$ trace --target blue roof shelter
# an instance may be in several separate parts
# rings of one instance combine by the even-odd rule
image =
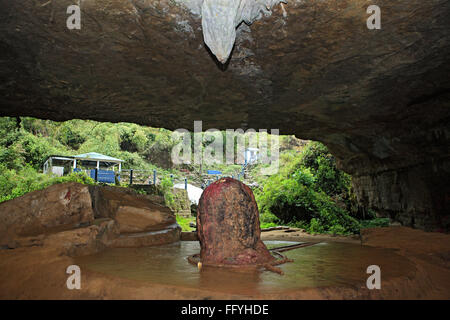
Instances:
[[[84,171],[80,166],[87,169],[88,175],[100,182],[111,183],[115,182],[115,170],[116,166],[121,173],[122,164],[124,160],[108,156],[94,152],[90,152],[73,156],[50,156],[44,164],[44,168],[43,169],[44,173],[52,173],[61,176],[72,171],[77,172]]]
[[[94,152],[88,152],[90,153],[86,153],[73,156],[74,159],[73,168],[77,168],[77,162],[86,163],[97,164],[94,166],[98,169],[102,168],[101,167],[105,168],[109,168],[113,167],[118,166],[118,170],[120,173],[121,169],[121,165],[124,160],[115,158],[98,153]]]

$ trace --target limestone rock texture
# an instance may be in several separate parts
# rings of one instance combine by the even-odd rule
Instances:
[[[145,195],[139,195],[130,189],[106,186],[90,186],[77,183],[54,184],[45,189],[32,192],[0,204],[0,247],[15,248],[37,246],[45,246],[56,247],[63,253],[70,255],[85,254],[97,251],[109,246],[125,246],[125,244],[135,247],[175,242],[180,240],[181,229],[176,222],[175,215],[168,207],[153,201]],[[128,234],[132,240],[127,240]]]
[[[263,15],[270,16],[272,6],[279,3],[279,0],[201,0],[201,7],[202,26],[204,42],[221,63],[226,63],[234,46],[236,35],[236,28],[243,22],[248,25],[252,24],[255,20],[260,19]]]
[[[197,217],[197,230],[201,248],[200,256],[202,263],[220,265],[240,265],[263,264],[275,260],[272,256],[260,238],[259,211],[253,193],[250,188],[238,180],[230,178],[223,178],[207,186],[200,198]]]
[[[115,220],[107,220],[97,224],[85,227],[73,229],[46,235],[40,235],[42,238],[42,243],[30,245],[33,246],[40,246],[46,248],[50,248],[57,251],[59,255],[74,256],[93,254],[99,252],[112,245],[113,241],[119,236],[118,230],[114,221]]]
[[[20,197],[1,203],[0,204],[0,244],[4,244],[17,236],[20,237],[35,236],[46,232],[59,231],[65,228],[73,228],[83,224],[87,225],[93,222],[94,218],[94,213],[92,209],[90,193],[87,186],[76,183],[69,183],[67,184],[56,184],[45,189],[32,192]]]
[[[150,200],[146,195],[139,195],[130,190],[123,188],[104,186],[105,187],[91,186],[90,188],[93,195],[95,212],[100,217],[108,217],[114,219],[118,224],[120,233],[132,233],[150,231],[155,231],[163,229],[168,226],[176,223],[176,219],[174,213],[166,206]]]
[[[168,226],[163,229],[156,231],[122,234],[114,240],[111,244],[112,247],[121,248],[125,248],[144,247],[149,246],[162,245],[176,242],[181,240],[181,229],[178,224],[175,223],[169,226]]]
[[[202,120],[204,129],[264,129],[279,128],[281,134],[295,134],[298,138],[318,140],[326,144],[338,160],[338,166],[353,176],[353,183],[359,201],[405,225],[428,230],[449,230],[450,184],[449,126],[450,122],[450,0],[376,0],[369,2],[362,0],[289,1],[284,5],[274,5],[271,15],[254,22],[250,27],[242,23],[236,30],[236,41],[229,60],[224,66],[218,65],[204,44],[200,17],[182,4],[168,0],[101,0],[81,1],[81,30],[67,30],[67,7],[75,3],[68,0],[35,2],[27,0],[1,1],[0,8],[0,116],[31,116],[59,121],[75,118],[117,122],[124,121],[171,129],[185,128],[193,130],[193,120]],[[381,10],[381,30],[369,30],[366,25],[368,5],[377,4]]]

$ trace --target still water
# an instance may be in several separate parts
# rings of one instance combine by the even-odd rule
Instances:
[[[363,287],[370,275],[366,273],[367,266],[376,264],[381,267],[382,281],[397,277],[406,276],[414,267],[408,260],[397,254],[393,250],[376,248],[344,243],[321,243],[311,246],[282,252],[289,258],[295,261],[278,266],[284,271],[284,275],[262,270],[253,271],[222,268],[204,267],[199,271],[196,266],[190,265],[185,257],[200,252],[199,242],[195,241],[182,241],[177,243],[154,247],[132,248],[110,248],[98,254],[76,258],[76,262],[80,267],[106,274],[145,282],[205,289],[229,293],[249,294],[260,293],[274,293],[310,287],[339,286]],[[268,248],[279,247],[299,243],[286,241],[264,241]]]

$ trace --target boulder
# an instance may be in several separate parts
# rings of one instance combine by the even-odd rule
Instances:
[[[34,236],[18,237],[10,240],[7,245],[7,248],[12,249],[23,247],[43,247],[55,250],[60,254],[71,256],[75,256],[91,254],[98,252],[111,245],[112,243],[119,235],[118,227],[115,221],[111,219],[95,219],[92,225],[85,227],[80,227],[68,230],[61,230],[50,233],[41,234]]]
[[[50,247],[57,249],[60,254],[71,256],[76,256],[92,254],[101,251],[112,244],[112,243],[119,235],[117,225],[114,220],[107,220],[90,226],[56,233],[46,236],[43,242],[43,246]]]
[[[139,247],[160,245],[167,244],[179,241],[181,236],[181,229],[178,224],[175,223],[162,230],[134,233],[122,234],[111,243],[111,246],[120,248],[129,247]]]
[[[32,192],[20,197],[0,204],[0,247],[16,248],[26,246],[39,246],[59,236],[62,242],[68,242],[72,236],[75,247],[98,246],[87,240],[93,238],[108,246],[119,234],[146,232],[163,230],[172,225],[176,224],[175,216],[169,208],[155,201],[144,195],[138,195],[135,191],[125,188],[102,186],[90,186],[77,183],[66,183],[54,185],[42,190]],[[83,232],[82,241],[85,245],[76,245],[79,233]],[[89,227],[84,232],[80,231],[82,227]],[[179,231],[178,237],[175,241],[179,240]]]
[[[89,225],[94,219],[94,213],[92,209],[91,197],[87,186],[77,183],[66,183],[53,185],[45,189],[32,192],[20,197],[1,203],[0,204],[0,245],[5,245],[13,239],[19,237],[27,237],[57,231],[70,229],[82,225]]]
[[[197,218],[197,228],[201,249],[200,256],[203,263],[210,264],[227,264],[238,265],[261,264],[269,262],[274,259],[260,238],[260,231],[259,214],[256,202],[251,189],[240,181],[230,178],[223,178],[207,186],[200,199]]]
[[[175,223],[175,218],[168,208],[163,206],[143,207],[136,207],[128,205],[122,205],[117,208],[115,219],[119,225],[120,233],[127,233],[159,230],[165,226]]]
[[[197,232],[191,231],[193,232],[182,232],[180,238],[181,241],[197,241],[199,240]]]
[[[140,232],[160,230],[177,222],[174,213],[168,207],[157,202],[152,201],[148,196],[136,194],[133,190],[115,187],[107,187],[91,186],[90,189],[93,196],[93,205],[96,217],[105,217],[114,219],[118,223],[119,227],[120,233],[136,233]]]

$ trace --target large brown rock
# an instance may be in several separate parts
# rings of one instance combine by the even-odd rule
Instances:
[[[136,207],[128,205],[120,205],[116,213],[115,219],[119,224],[121,233],[140,232],[144,231],[157,230],[164,226],[175,222],[175,219],[169,210],[165,207]]]
[[[70,234],[76,235],[79,228],[94,225],[91,229],[98,233],[105,245],[109,245],[118,234],[154,231],[162,230],[177,223],[175,216],[169,208],[155,201],[144,195],[138,195],[135,191],[125,188],[98,186],[90,186],[77,183],[66,183],[51,186],[45,189],[29,193],[23,196],[0,204],[0,246],[6,246],[12,248],[27,246],[41,245],[43,240],[49,235],[58,234],[66,239],[70,239]],[[180,240],[179,232],[175,232],[169,239]],[[78,238],[74,236],[74,241]]]
[[[20,197],[1,203],[0,204],[0,245],[5,245],[14,238],[19,237],[33,236],[44,233],[55,232],[59,230],[73,228],[80,225],[89,224],[94,220],[94,212],[92,209],[91,197],[87,186],[77,183],[66,183],[53,185],[45,189],[32,192]]]
[[[140,247],[160,245],[167,244],[179,241],[181,237],[181,227],[177,224],[173,224],[163,229],[156,231],[141,232],[137,233],[132,233],[122,234],[111,243],[111,246],[120,248],[131,247]]]
[[[129,189],[113,187],[97,187],[91,187],[91,191],[94,200],[93,204],[96,216],[112,218],[118,223],[119,227],[120,233],[135,233],[140,232],[160,230],[177,222],[174,213],[166,206],[151,200],[146,195],[140,195]]]
[[[119,236],[118,228],[114,220],[108,219],[101,219],[104,220],[87,227],[78,228],[47,235],[40,235],[43,236],[41,245],[45,247],[56,249],[61,254],[71,256],[76,256],[92,254],[101,251],[107,247],[112,245],[113,241]]]
[[[197,225],[198,235],[201,246],[201,252],[200,254],[202,262],[208,264],[225,264],[238,265],[261,264],[266,263],[274,259],[260,238],[259,214],[256,202],[251,189],[241,182],[231,178],[223,178],[207,186],[200,199],[197,217]]]

